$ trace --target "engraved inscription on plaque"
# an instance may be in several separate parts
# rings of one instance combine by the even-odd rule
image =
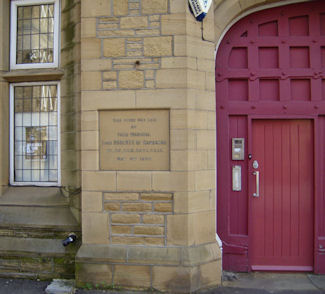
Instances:
[[[169,170],[169,110],[106,110],[100,112],[100,170]]]

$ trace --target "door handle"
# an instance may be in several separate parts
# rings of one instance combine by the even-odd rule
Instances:
[[[259,171],[255,171],[254,170],[253,175],[255,175],[256,179],[256,193],[253,193],[253,197],[257,197],[261,196],[259,194]]]

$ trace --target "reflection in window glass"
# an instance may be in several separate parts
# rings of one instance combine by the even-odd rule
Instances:
[[[58,182],[58,128],[57,124],[58,118],[58,96],[57,85],[34,85],[30,86],[15,86],[14,91],[14,182]]]
[[[17,64],[40,63],[53,63],[54,41],[54,4],[45,4],[44,5],[18,6],[17,17],[17,50],[16,52]]]

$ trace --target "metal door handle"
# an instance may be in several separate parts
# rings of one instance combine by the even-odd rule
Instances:
[[[259,171],[254,171],[253,174],[254,175],[256,176],[256,193],[253,193],[253,197],[257,197],[261,196],[259,194]]]

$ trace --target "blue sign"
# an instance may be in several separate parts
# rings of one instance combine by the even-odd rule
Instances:
[[[212,0],[189,0],[190,7],[195,17],[198,21],[202,21],[208,12],[211,6],[212,2]]]

